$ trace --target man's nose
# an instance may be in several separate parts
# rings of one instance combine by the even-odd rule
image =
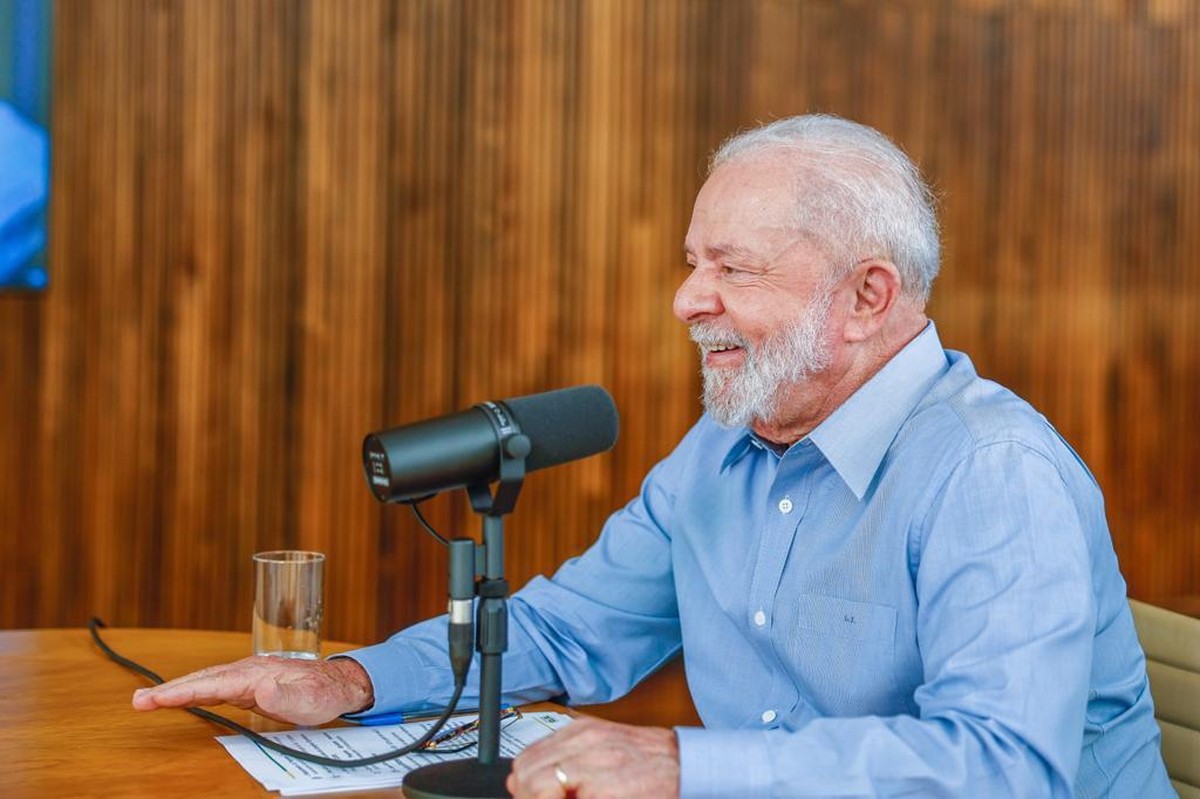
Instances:
[[[677,290],[673,304],[674,315],[682,322],[689,324],[705,316],[719,315],[723,310],[720,295],[708,270],[700,266],[693,268]]]

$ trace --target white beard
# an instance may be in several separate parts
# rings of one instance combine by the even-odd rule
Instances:
[[[756,422],[770,421],[777,416],[784,389],[826,370],[832,361],[832,347],[822,338],[832,303],[832,292],[820,292],[804,309],[796,320],[758,345],[751,345],[735,332],[722,330],[719,325],[709,322],[694,323],[689,329],[692,340],[699,345],[702,361],[703,403],[707,412],[722,426],[739,427]],[[710,368],[703,363],[707,349],[718,345],[738,345],[745,351],[745,359],[740,369]]]

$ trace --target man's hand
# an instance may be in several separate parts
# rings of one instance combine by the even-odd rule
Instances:
[[[331,720],[345,713],[356,712],[373,705],[373,689],[369,676],[357,662],[348,658],[311,661],[257,656],[242,659],[233,663],[210,667],[134,693],[132,703],[136,710],[214,705],[224,703],[251,710],[275,720],[301,725],[317,725]]]
[[[586,718],[575,720],[563,730],[530,746],[516,758],[506,786],[516,799],[557,799],[561,797],[577,797],[581,799],[670,799],[679,795],[679,760],[676,736],[672,730],[628,725]]]

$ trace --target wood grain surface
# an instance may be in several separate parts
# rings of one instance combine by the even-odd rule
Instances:
[[[0,794],[8,799],[41,799],[45,797],[266,797],[279,795],[265,790],[213,738],[233,734],[227,729],[179,710],[136,711],[131,708],[131,692],[151,682],[109,659],[82,628],[0,631],[0,694],[6,706],[5,724],[0,725],[0,751],[4,751],[4,768],[0,770]],[[118,653],[169,679],[213,663],[235,660],[250,654],[249,634],[221,631],[125,628],[101,630],[105,642]],[[257,732],[295,729],[235,707],[220,705],[212,710]],[[397,789],[340,793],[338,797],[400,795]],[[354,648],[345,642],[327,642],[321,647],[324,656]],[[529,709],[574,713],[557,705],[540,702]]]
[[[43,629],[0,632],[0,694],[5,700],[6,720],[0,728],[0,747],[5,753],[5,767],[0,770],[0,794],[17,799],[48,797],[102,797],[271,796],[213,739],[230,731],[178,710],[137,712],[130,705],[132,692],[151,683],[108,659],[92,642],[86,629]],[[169,679],[211,663],[240,658],[249,654],[250,640],[246,633],[155,629],[115,629],[103,631],[106,642],[117,651]],[[238,708],[220,706],[213,710],[259,732],[289,728]],[[347,644],[327,644],[322,651],[327,654],[349,648]]]

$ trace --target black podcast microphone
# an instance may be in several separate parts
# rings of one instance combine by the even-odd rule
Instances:
[[[498,480],[502,456],[525,457],[525,472],[557,465],[609,450],[617,440],[618,414],[610,394],[600,386],[585,385],[503,400],[480,403],[464,411],[367,435],[363,443],[364,469],[372,492],[380,502],[403,502],[424,498],[449,489],[482,485]]]

